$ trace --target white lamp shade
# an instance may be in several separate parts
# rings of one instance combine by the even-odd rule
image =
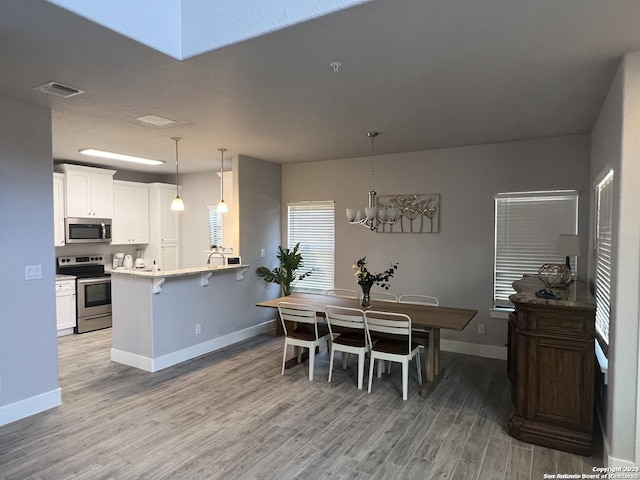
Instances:
[[[394,221],[398,218],[399,212],[397,208],[395,207],[391,207],[387,209],[387,216],[390,221]]]
[[[356,215],[356,221],[360,221],[364,219],[365,217],[365,213],[362,209],[358,209]]]
[[[347,208],[346,211],[346,215],[349,221],[352,222],[356,220],[357,210],[352,208]]]
[[[382,208],[378,210],[378,217],[381,221],[385,221],[387,218],[387,209],[383,208]]]
[[[173,200],[171,206],[171,210],[176,211],[184,211],[184,203],[180,197],[176,196]]]
[[[561,234],[558,236],[558,240],[556,249],[556,253],[566,256],[579,256],[581,252],[580,251],[580,240],[579,235],[575,234]]]
[[[377,207],[365,207],[365,214],[367,219],[370,220],[375,219],[377,214]]]
[[[228,213],[229,209],[227,204],[226,203],[222,198],[221,200],[218,204],[216,210],[217,212],[222,214],[224,213]]]

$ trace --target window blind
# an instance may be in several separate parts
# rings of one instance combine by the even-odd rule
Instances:
[[[564,191],[524,192],[497,194],[495,198],[495,244],[494,267],[494,305],[504,307],[513,306],[507,297],[514,293],[512,283],[524,274],[537,274],[540,266],[546,263],[565,263],[565,256],[555,252],[559,234],[577,234],[578,191]],[[575,256],[572,260],[572,270],[576,269]]]
[[[609,327],[611,311],[611,283],[612,261],[612,217],[613,195],[613,171],[610,171],[596,187],[596,225],[595,254],[595,286],[596,308],[596,332],[603,351],[607,355],[609,339]]]
[[[297,202],[288,204],[288,247],[292,248],[300,242],[300,252],[303,257],[303,271],[313,270],[312,274],[301,281],[297,282],[294,287],[294,291],[304,291],[318,293],[334,287],[335,224],[334,217],[334,201],[323,201],[321,202]]]
[[[216,245],[221,248],[223,242],[222,231],[222,214],[217,212],[217,205],[207,205],[209,214],[209,246]]]

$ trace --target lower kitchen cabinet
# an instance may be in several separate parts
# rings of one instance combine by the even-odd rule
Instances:
[[[56,316],[58,336],[74,333],[73,330],[76,325],[76,283],[74,279],[69,280],[56,280]]]
[[[508,433],[519,440],[573,453],[588,456],[593,452],[594,438],[595,366],[595,301],[584,284],[576,283],[565,289],[554,290],[559,299],[539,299],[534,293],[545,287],[536,276],[526,276],[513,284],[517,293],[509,297],[517,309],[509,318],[509,332],[507,373],[512,385],[512,396],[516,410],[508,423]]]

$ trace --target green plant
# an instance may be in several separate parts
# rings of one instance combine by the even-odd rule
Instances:
[[[303,263],[302,256],[299,252],[300,243],[297,243],[293,249],[285,248],[279,245],[276,257],[280,262],[280,266],[271,270],[266,267],[258,267],[256,271],[257,275],[262,277],[266,282],[280,284],[283,295],[287,296],[291,294],[291,291],[296,282],[305,278],[313,272],[310,270],[302,274],[298,274],[298,269],[303,268]]]

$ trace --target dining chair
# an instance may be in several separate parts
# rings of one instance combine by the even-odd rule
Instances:
[[[407,294],[399,296],[398,302],[401,303],[421,305],[429,305],[438,306],[439,302],[436,297],[419,294]],[[424,354],[425,362],[425,369],[426,367],[427,358],[426,351],[424,345],[429,337],[430,329],[414,329],[414,337],[422,339],[423,344],[420,345],[421,349],[425,350]]]
[[[359,295],[357,291],[348,289],[329,289],[325,291],[325,295],[349,298],[359,299]]]
[[[422,384],[421,364],[418,344],[412,342],[411,319],[408,315],[397,313],[370,310],[365,312],[365,327],[371,347],[368,391],[371,393],[374,366],[376,359],[385,361],[402,363],[403,401],[408,399],[408,364],[410,360],[415,358],[417,371],[418,382]],[[376,338],[375,344],[371,341]]]
[[[325,309],[325,316],[331,335],[331,349],[328,382],[331,382],[333,369],[334,355],[336,351],[341,351],[343,370],[347,368],[348,364],[349,354],[358,354],[358,389],[362,389],[363,385],[365,358],[366,353],[370,351],[369,343],[365,328],[364,319],[364,312],[359,309],[333,306],[327,306]]]
[[[380,301],[397,303],[398,302],[398,298],[395,294],[386,292],[372,292],[370,295],[371,300],[375,300]]]
[[[289,344],[298,348],[297,362],[301,364],[302,348],[307,348],[309,351],[309,381],[313,380],[316,347],[319,347],[323,341],[327,341],[327,349],[330,350],[330,333],[328,327],[325,323],[319,323],[314,308],[310,305],[288,302],[279,302],[278,307],[279,315],[282,323],[285,339],[282,367],[282,375],[284,375],[287,352]],[[287,322],[293,323],[292,328],[287,328]]]
[[[438,306],[439,304],[438,300],[436,297],[424,295],[416,294],[407,294],[405,295],[401,295],[398,300],[399,303],[415,304],[426,305],[431,305]]]

